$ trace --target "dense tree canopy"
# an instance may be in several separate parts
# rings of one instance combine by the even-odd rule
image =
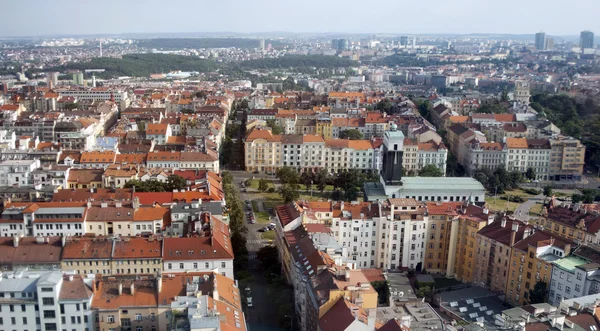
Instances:
[[[360,140],[364,138],[363,134],[358,130],[356,129],[351,129],[347,130],[343,130],[339,132],[339,138],[341,139]]]
[[[419,176],[424,177],[442,177],[444,174],[441,169],[436,166],[433,164],[429,164],[425,166],[419,171]]]
[[[296,68],[338,68],[342,67],[344,68],[358,65],[357,62],[347,59],[335,56],[313,55],[288,55],[276,58],[267,58],[244,61],[239,64],[242,69],[259,69]]]
[[[600,164],[600,105],[598,101],[590,98],[580,99],[576,99],[567,95],[534,94],[531,99],[531,107],[533,108],[561,129],[562,133],[580,139],[586,147],[586,162],[589,164]]]

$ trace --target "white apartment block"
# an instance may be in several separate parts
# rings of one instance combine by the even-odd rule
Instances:
[[[534,169],[537,180],[546,180],[549,178],[550,170],[550,163],[551,149],[550,142],[546,139],[506,138],[506,145],[507,152],[506,169],[509,171],[518,171],[524,173],[530,168]]]
[[[93,296],[91,288],[80,276],[64,275],[59,271],[13,271],[0,274],[0,295],[3,299],[0,315],[0,329],[5,330],[16,330],[20,331],[39,330],[76,330],[89,331],[94,330],[92,314],[90,309]]]
[[[341,210],[341,217],[334,217],[331,221],[333,234],[336,239],[348,252],[349,256],[356,264],[356,268],[414,269],[423,267],[428,218],[425,211],[425,205],[413,199],[389,199],[380,204],[362,203],[340,203],[332,208]],[[388,215],[375,217],[371,215]]]
[[[6,160],[0,162],[0,187],[7,186],[16,187],[33,186],[33,179],[32,172],[40,167],[40,160]]]

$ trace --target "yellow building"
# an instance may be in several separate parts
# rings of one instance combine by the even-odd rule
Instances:
[[[461,202],[453,202],[437,203],[433,202],[427,204],[430,223],[427,235],[425,255],[425,269],[430,272],[439,272],[448,276],[452,276],[464,282],[471,282],[473,278],[473,270],[475,265],[477,241],[476,233],[493,220],[493,215],[487,209],[470,204],[465,204]]]
[[[530,235],[525,234],[524,239],[515,243],[511,251],[505,298],[506,302],[513,305],[522,305],[528,302],[529,290],[533,289],[536,283],[539,281],[545,282],[548,289],[552,270],[552,261],[566,256],[570,254],[572,242],[558,238],[550,233],[539,230]],[[513,222],[512,230],[515,235],[518,231],[518,225]]]
[[[281,135],[273,135],[270,131],[261,129],[255,129],[245,138],[245,160],[246,170],[251,172],[258,171],[275,172],[281,165]]]
[[[564,206],[553,197],[546,206],[542,209],[542,217],[537,220],[537,224],[543,227],[543,229],[556,235],[577,242],[584,242],[582,241],[597,243],[596,235],[600,228],[600,219],[592,213],[588,213],[583,209],[578,206],[571,208]]]
[[[61,265],[61,270],[66,270],[73,271],[77,274],[129,275],[154,274],[162,270],[162,241],[158,241],[151,238],[130,238],[124,237],[117,241],[112,237],[105,237],[103,238],[69,238],[65,243],[63,250]]]
[[[320,135],[321,136],[325,139],[332,139],[333,137],[332,123],[331,119],[320,119],[316,120],[316,128],[315,126],[316,135]]]
[[[350,270],[342,268],[340,269],[332,269],[322,273],[316,277],[321,281],[332,282],[333,285],[328,294],[328,299],[324,304],[319,307],[319,319],[341,298],[344,298],[350,302],[364,309],[373,309],[377,308],[378,294],[371,285],[361,270]]]
[[[73,189],[82,188],[103,188],[103,179],[104,169],[71,169],[68,176],[67,181],[67,188]]]
[[[586,148],[578,139],[560,136],[556,138],[550,139],[551,151],[550,173],[549,180],[581,180],[581,176],[583,172],[584,159]]]
[[[477,233],[477,238],[478,246],[476,256],[475,269],[472,284],[488,288],[497,293],[502,293],[506,290],[511,256],[511,250],[514,243],[521,240],[532,233],[532,227],[518,220],[503,217],[501,220],[497,220],[486,226]],[[514,224],[519,226],[513,235],[512,228]]]

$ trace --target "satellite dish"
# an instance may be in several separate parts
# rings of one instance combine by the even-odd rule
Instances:
[[[399,297],[403,297],[404,296],[404,292],[402,291],[401,291],[398,293]]]

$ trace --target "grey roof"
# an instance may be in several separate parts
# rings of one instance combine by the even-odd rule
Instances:
[[[27,271],[16,271],[12,272],[5,272],[0,275],[0,293],[5,292],[35,292],[38,283],[50,283],[54,285],[58,284],[62,277],[62,273],[58,271],[43,271],[39,272]]]
[[[482,184],[474,178],[468,177],[404,177],[402,181],[404,189],[408,190],[412,189],[417,190],[439,189],[441,187],[450,187],[454,190],[462,190],[481,191],[485,190]]]
[[[455,291],[447,292],[441,292],[435,296],[440,299],[440,307],[463,319],[468,322],[473,323],[479,322],[483,323],[486,329],[497,329],[495,322],[495,315],[501,313],[506,308],[498,296],[484,288],[478,287],[471,287]]]
[[[171,209],[171,213],[198,213],[204,211],[210,212],[213,215],[222,215],[223,209],[222,211],[222,206],[221,202],[209,201],[211,202],[203,202],[199,204],[199,208],[192,208],[192,203],[181,203],[173,204]]]

